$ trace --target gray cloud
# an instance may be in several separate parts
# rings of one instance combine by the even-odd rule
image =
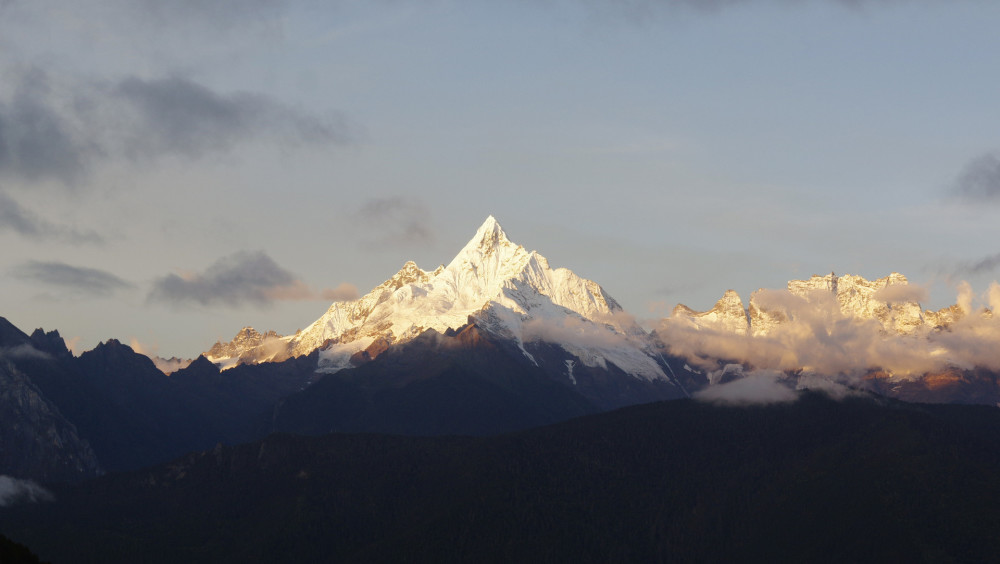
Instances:
[[[18,479],[5,475],[0,475],[0,507],[4,507],[18,503],[30,503],[46,501],[50,501],[54,498],[51,493],[32,481]]]
[[[30,261],[13,268],[12,273],[15,277],[32,282],[68,289],[74,293],[81,295],[100,297],[107,297],[118,291],[133,288],[133,284],[115,275],[105,271],[92,268],[75,266],[59,262],[50,262]]]
[[[352,299],[358,294],[355,287],[347,285],[318,292],[312,289],[261,251],[252,252],[242,251],[219,259],[202,273],[170,274],[156,280],[147,298],[149,301],[167,303],[195,303],[203,305],[218,305],[238,306],[248,303],[265,306],[275,301],[323,300],[331,298]]]
[[[223,152],[249,137],[260,137],[291,144],[347,143],[352,135],[343,119],[322,119],[279,103],[261,95],[243,92],[223,96],[190,80],[176,77],[150,80],[130,77],[123,80],[112,89],[113,96],[125,102],[133,112],[134,128],[129,134],[128,153],[132,156],[156,156],[164,153],[195,157],[208,152]]]
[[[36,67],[20,72],[9,73],[3,77],[13,85],[10,101],[0,101],[0,173],[33,181],[47,179],[59,180],[68,185],[74,185],[85,171],[87,160],[98,151],[95,146],[82,138],[72,120],[67,118],[57,106],[51,84],[46,73]]]
[[[420,246],[428,244],[433,240],[429,210],[421,202],[413,198],[398,196],[381,198],[373,198],[366,201],[354,215],[354,220],[357,225],[366,229],[371,236],[361,244],[367,248],[391,247],[395,248]]]
[[[958,274],[971,276],[974,275],[983,274],[995,271],[1000,265],[1000,252],[977,260],[961,264],[955,269]]]
[[[261,94],[242,92],[222,94],[192,80],[178,77],[147,79],[131,76],[115,81],[96,81],[63,76],[54,81],[40,66],[7,70],[3,75],[3,83],[9,93],[5,101],[0,88],[0,175],[27,181],[55,180],[67,186],[77,186],[88,174],[96,162],[122,157],[134,160],[151,160],[167,155],[195,158],[210,154],[226,153],[251,139],[289,146],[347,144],[353,139],[354,129],[341,115],[319,116],[279,102]]]
[[[971,160],[963,169],[956,180],[952,188],[953,193],[963,199],[974,201],[1000,201],[1000,156],[995,153],[988,153]]]
[[[25,237],[39,239],[53,239],[71,243],[80,244],[103,243],[103,238],[94,231],[81,231],[65,226],[52,223],[23,208],[19,203],[3,192],[0,192],[0,231],[9,230]]]

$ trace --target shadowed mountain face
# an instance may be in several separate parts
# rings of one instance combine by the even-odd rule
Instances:
[[[158,370],[149,358],[112,339],[77,357],[70,354],[58,333],[36,330],[30,337],[0,317],[0,411],[3,441],[0,445],[0,473],[43,481],[73,481],[96,475],[100,470],[113,471],[133,469],[161,462],[193,450],[208,448],[219,442],[232,443],[255,439],[261,420],[277,399],[302,388],[313,376],[315,356],[269,365],[246,375],[239,370],[223,375],[210,362],[197,363],[169,378]]]
[[[332,435],[314,438],[276,435],[255,443],[194,454],[148,470],[113,476],[56,491],[56,503],[9,509],[0,515],[1,530],[54,562],[294,562],[693,561],[989,561],[1000,549],[995,531],[1000,522],[1000,411],[976,406],[915,406],[857,397],[840,402],[807,392],[795,403],[766,407],[718,407],[686,400],[638,406],[511,435],[487,438]]]
[[[646,380],[635,377],[610,364],[606,367],[588,367],[560,346],[539,342],[519,344],[480,329],[476,323],[441,334],[431,330],[408,342],[392,346],[362,366],[322,376],[315,384],[278,402],[268,429],[276,431],[315,435],[330,432],[380,432],[409,435],[489,435],[543,425],[622,406],[685,397],[683,386],[661,379]]]
[[[588,366],[561,347],[543,342],[520,343],[499,337],[472,324],[441,334],[431,329],[410,341],[385,348],[374,358],[359,355],[360,366],[330,374],[316,373],[321,352],[281,362],[242,365],[223,371],[203,357],[167,377],[147,357],[112,339],[74,358],[56,332],[26,335],[8,323],[0,328],[6,340],[1,344],[9,363],[0,373],[0,380],[9,383],[0,399],[5,409],[7,440],[6,471],[17,477],[48,481],[70,481],[94,476],[100,471],[125,471],[161,462],[191,451],[257,439],[274,430],[318,435],[332,431],[396,433],[410,435],[489,435],[548,424],[621,406],[684,396],[683,388],[668,380],[635,378],[609,363],[606,367]]]
[[[315,435],[330,432],[379,432],[412,435],[442,435],[447,434],[486,435],[543,425],[598,411],[596,406],[569,386],[552,381],[545,370],[527,361],[522,353],[509,343],[496,341],[472,324],[457,332],[442,335],[430,330],[410,342],[393,347],[361,367],[327,375],[308,388],[279,402],[275,409],[271,426],[273,430]]]

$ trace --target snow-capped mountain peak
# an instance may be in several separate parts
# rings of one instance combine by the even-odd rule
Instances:
[[[622,314],[622,308],[595,282],[581,278],[566,268],[552,269],[544,257],[511,241],[494,217],[490,215],[449,264],[430,272],[420,269],[414,262],[407,262],[400,271],[357,301],[333,303],[322,317],[294,335],[282,338],[286,348],[283,354],[268,356],[266,360],[277,360],[321,350],[321,367],[333,372],[351,365],[351,357],[365,350],[372,356],[389,345],[408,341],[430,328],[441,333],[464,326],[472,320],[497,337],[512,339],[530,360],[524,344],[539,341],[557,344],[589,366],[605,366],[610,362],[625,372],[646,379],[666,379],[665,375],[639,338],[644,332]],[[214,355],[212,360],[223,365],[226,360]]]

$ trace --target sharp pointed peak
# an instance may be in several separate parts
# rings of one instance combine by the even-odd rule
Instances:
[[[466,249],[477,249],[484,251],[511,243],[499,223],[493,215],[489,215],[466,246]]]
[[[482,234],[496,233],[503,234],[503,230],[499,223],[493,215],[489,215],[477,231],[477,235]]]

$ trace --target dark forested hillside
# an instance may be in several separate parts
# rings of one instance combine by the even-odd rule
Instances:
[[[55,562],[490,562],[548,562],[767,561],[840,562],[989,561],[1000,549],[1000,409],[974,406],[922,406],[858,397],[839,402],[807,392],[796,403],[764,407],[721,407],[685,400],[638,406],[510,435],[486,438],[428,438],[373,435],[273,436],[259,442],[193,454],[153,469],[106,477],[56,491],[55,503],[7,509],[2,515],[1,531]]]

